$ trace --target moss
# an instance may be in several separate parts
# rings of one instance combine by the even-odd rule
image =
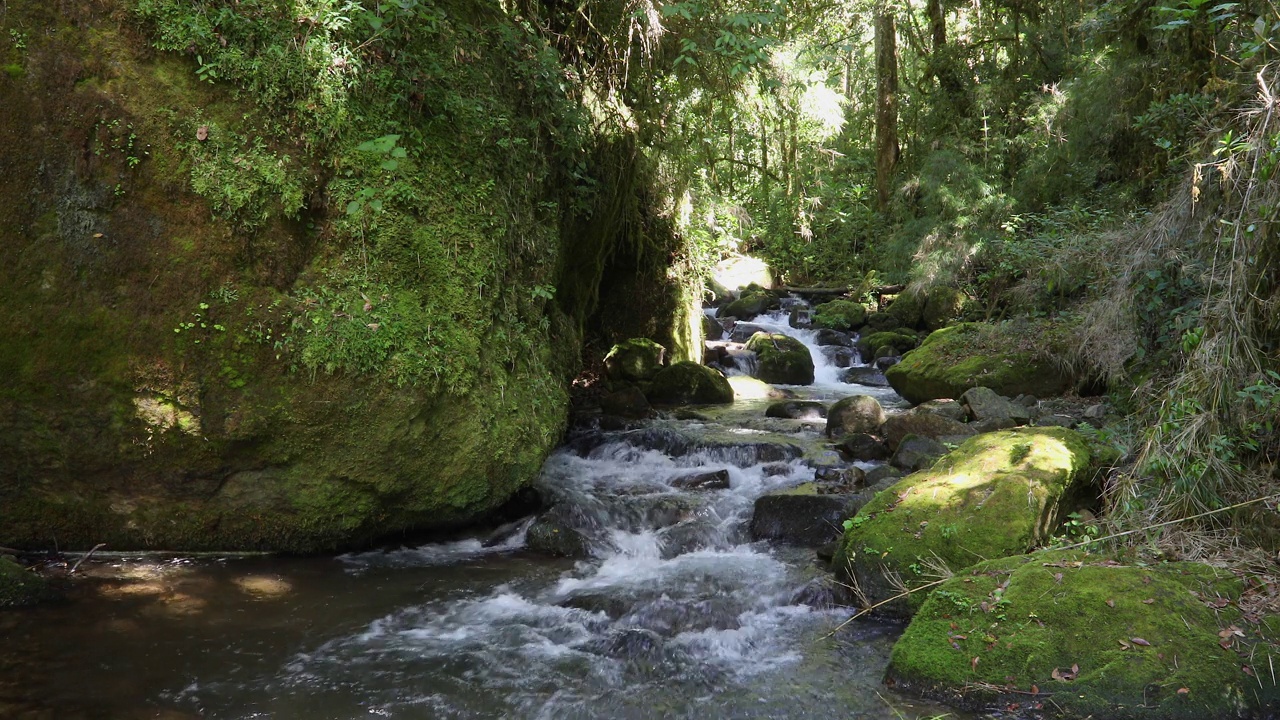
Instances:
[[[18,565],[4,556],[0,556],[0,608],[30,605],[50,597],[50,591],[46,580]]]
[[[666,349],[661,345],[646,338],[634,338],[613,346],[604,359],[606,370],[612,379],[624,381],[643,381],[652,380],[665,362]]]
[[[844,562],[873,601],[884,600],[898,593],[885,574],[897,574],[909,589],[925,584],[928,564],[939,560],[955,571],[978,561],[1026,553],[1048,539],[1068,509],[1062,508],[1063,500],[1089,469],[1089,453],[1084,439],[1073,431],[1062,428],[1025,428],[981,435],[970,438],[927,470],[910,475],[882,492],[859,511],[844,535]],[[909,614],[925,600],[925,593],[916,593],[888,608],[892,613]]]
[[[717,313],[717,317],[733,317],[739,320],[750,320],[761,314],[765,313],[768,309],[777,305],[777,299],[768,291],[752,289],[750,285],[739,299],[722,306]]]
[[[755,374],[759,379],[769,383],[801,385],[812,384],[814,380],[814,363],[808,348],[801,342],[787,335],[757,332],[746,342],[746,348],[757,354],[757,368]]]
[[[865,322],[867,314],[866,308],[859,303],[848,300],[834,300],[814,307],[812,318],[812,327],[847,331],[855,329]]]
[[[878,352],[885,348],[891,348],[902,354],[913,349],[920,343],[915,335],[908,332],[894,331],[880,331],[859,338],[857,346],[864,359],[869,360]]]
[[[1025,393],[1043,398],[1058,395],[1077,384],[1076,380],[1051,359],[1070,341],[1071,331],[1069,327],[1047,321],[1020,321],[997,325],[963,323],[935,331],[916,349],[906,354],[901,361],[886,371],[886,377],[897,392],[910,402],[919,403],[938,398],[957,398],[971,387],[984,386],[1010,397]]]
[[[651,385],[646,391],[646,395],[653,404],[681,405],[688,404],[714,404],[731,403],[734,399],[734,392],[726,377],[716,370],[688,361],[682,361],[662,369],[655,377]]]
[[[1123,564],[1091,556],[1053,552],[984,562],[944,583],[929,597],[893,650],[888,677],[895,685],[965,707],[1006,706],[1012,713],[1053,708],[1057,717],[1157,718],[1178,719],[1265,716],[1264,706],[1273,711],[1280,697],[1269,682],[1259,683],[1242,670],[1259,639],[1234,606],[1242,585],[1228,573],[1195,563],[1175,563],[1150,567]],[[1226,632],[1230,650],[1219,646],[1221,630],[1241,627],[1241,636]],[[1056,681],[1054,671],[1071,678]]]
[[[926,301],[926,297],[914,287],[908,287],[895,297],[889,306],[887,312],[897,318],[901,325],[908,328],[913,328],[920,324]]]
[[[25,69],[21,64],[13,63],[0,65],[0,72],[2,72],[9,77],[16,80],[22,78],[25,74]]]

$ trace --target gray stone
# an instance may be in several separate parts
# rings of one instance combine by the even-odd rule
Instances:
[[[1079,421],[1072,417],[1065,415],[1054,414],[1041,417],[1035,424],[1044,427],[1051,426],[1064,427],[1073,429],[1078,426]]]
[[[928,401],[919,405],[915,408],[915,412],[927,412],[935,414],[956,422],[964,422],[967,415],[965,408],[957,401],[950,399],[939,399]]]
[[[763,326],[745,322],[741,322],[734,325],[730,333],[730,340],[736,343],[746,343],[756,332],[768,332]]]
[[[1086,419],[1101,419],[1105,416],[1106,408],[1104,404],[1097,404],[1089,406],[1084,412],[1083,415]]]
[[[815,470],[815,481],[818,485],[818,493],[823,494],[836,494],[854,491],[865,484],[865,472],[859,467],[823,467]]]
[[[862,366],[860,367],[852,367],[844,373],[841,379],[844,383],[857,384],[874,387],[889,387],[888,381],[881,370],[872,366]]]
[[[870,434],[864,433],[853,433],[848,435],[838,444],[837,448],[843,456],[855,461],[861,461],[865,462],[887,460],[892,454],[888,447],[878,438]]]
[[[823,354],[832,365],[841,368],[847,368],[853,365],[857,358],[855,351],[849,348],[838,346],[822,346],[821,350]]]
[[[790,311],[788,321],[790,327],[798,329],[807,329],[811,327],[812,318],[810,310],[799,308],[795,308]]]
[[[606,414],[635,419],[643,418],[650,414],[651,408],[644,394],[638,387],[630,386],[603,396],[600,401],[601,411]]]
[[[863,494],[820,494],[816,483],[807,483],[795,488],[767,493],[756,500],[750,530],[754,540],[773,540],[816,547],[833,540],[841,533],[843,520],[853,517],[869,497]]]
[[[954,436],[970,436],[978,432],[968,424],[957,422],[931,412],[914,409],[910,411],[889,416],[879,430],[879,434],[890,448],[896,450],[900,442],[910,434],[935,439]]]
[[[703,320],[702,322],[704,335],[706,340],[719,340],[723,339],[726,333],[724,326],[718,321],[703,314]]]
[[[586,534],[571,526],[563,515],[554,508],[537,519],[526,533],[526,545],[529,550],[553,556],[582,559],[590,556],[590,544]]]
[[[814,401],[788,400],[771,404],[766,410],[766,417],[786,419],[813,420],[825,418],[827,414],[827,408],[823,403]]]
[[[975,421],[994,420],[1012,420],[1016,426],[1030,422],[1031,417],[1027,407],[1018,404],[988,388],[979,386],[970,389],[962,394],[960,400],[968,407],[970,417]]]
[[[854,347],[854,342],[846,333],[830,329],[821,329],[817,332],[816,343],[821,346],[837,346],[850,348]]]
[[[986,419],[970,423],[971,428],[979,434],[992,432],[1017,427],[1022,424],[1011,418],[1005,417],[991,417]]]
[[[676,477],[669,481],[672,487],[683,490],[696,491],[703,491],[727,489],[731,486],[728,470],[723,469],[710,472],[698,473]]]
[[[899,444],[890,462],[894,466],[908,472],[915,472],[929,468],[941,457],[947,454],[948,449],[939,442],[930,438],[916,435],[908,435]]]
[[[884,486],[886,487],[904,476],[901,470],[890,465],[880,465],[866,472],[866,480],[869,486],[873,489],[879,490]]]

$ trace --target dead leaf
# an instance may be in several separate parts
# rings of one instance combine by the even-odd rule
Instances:
[[[1142,601],[1143,604],[1150,605],[1154,603],[1155,602],[1154,598],[1149,598]]]
[[[92,237],[95,239],[100,239],[104,237],[104,233],[94,233]]]
[[[198,128],[196,133],[196,137],[198,141],[203,142],[207,140],[209,136],[209,129],[207,125],[203,125]]]
[[[1227,598],[1223,598],[1219,597],[1206,603],[1208,606],[1215,609],[1220,609],[1229,605],[1231,601]]]
[[[1147,647],[1151,646],[1151,643],[1144,639],[1139,637],[1134,637],[1129,640],[1135,645],[1140,646]]]
[[[1112,599],[1108,599],[1104,602],[1110,607],[1113,608],[1115,607],[1115,601]]]
[[[1182,687],[1177,690],[1177,694],[1181,696],[1186,696],[1189,692],[1189,688],[1185,687]]]
[[[1232,650],[1232,641],[1228,639],[1221,639],[1218,643],[1222,649],[1227,650]]]
[[[1052,679],[1062,682],[1069,682],[1075,679],[1078,674],[1078,665],[1073,664],[1071,671],[1064,671],[1055,667],[1051,674]]]
[[[1246,665],[1242,665],[1242,671],[1251,677],[1256,676],[1253,670],[1250,666]]]
[[[1078,664],[1073,664],[1071,670],[1071,672],[1073,676],[1078,675],[1079,671],[1079,669]]]
[[[1056,583],[1060,584],[1063,579],[1063,573],[1059,572],[1054,574],[1054,579]]]
[[[1124,640],[1119,640],[1118,642],[1121,646],[1123,650],[1128,650],[1132,648],[1131,644]]]
[[[974,656],[971,660],[971,668],[975,673],[979,662],[979,656]]]
[[[1030,689],[1031,693],[1034,695],[1039,693],[1039,689],[1037,685],[1033,684]]]
[[[1219,632],[1219,637],[1223,638],[1227,638],[1232,636],[1243,637],[1245,636],[1243,631],[1235,625],[1231,625],[1231,626]]]

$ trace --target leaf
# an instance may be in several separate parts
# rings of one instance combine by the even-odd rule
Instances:
[[[1151,643],[1144,639],[1139,637],[1134,637],[1129,640],[1135,645],[1140,646],[1147,647],[1151,646]]]
[[[380,167],[385,170],[389,171],[393,171],[397,169],[400,161],[393,159],[389,159],[380,163]]]
[[[357,214],[360,210],[362,206],[361,201],[353,200],[348,203],[346,207],[346,213],[349,215],[353,215]]]
[[[1033,684],[1030,689],[1030,690],[1033,695],[1038,694],[1039,694],[1039,690],[1038,685],[1034,684]]]
[[[979,661],[979,656],[974,656],[971,660],[971,669],[976,672]]]
[[[197,129],[196,133],[196,137],[198,141],[203,142],[207,140],[209,136],[209,129],[207,125],[202,125]]]
[[[1063,577],[1063,573],[1060,572],[1053,575],[1056,584],[1061,584]]]
[[[1132,648],[1131,644],[1124,640],[1118,640],[1118,642],[1121,646],[1123,650],[1128,650]]]
[[[1224,608],[1230,604],[1230,599],[1220,597],[1212,600],[1207,603],[1207,606],[1216,609]]]
[[[1113,608],[1115,607],[1115,601],[1112,599],[1108,599],[1104,602],[1110,607]]]
[[[1251,677],[1255,677],[1255,674],[1252,668],[1248,665],[1242,665],[1241,670],[1247,675]]]
[[[1149,598],[1142,601],[1143,604],[1150,605],[1154,603],[1155,602],[1154,598]]]
[[[1177,690],[1177,694],[1181,696],[1186,696],[1189,692],[1189,688],[1185,687],[1181,687]]]

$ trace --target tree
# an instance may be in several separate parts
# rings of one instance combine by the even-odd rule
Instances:
[[[899,146],[897,129],[898,113],[898,69],[895,20],[890,8],[881,6],[877,12],[874,28],[877,83],[875,123],[876,147],[875,157],[877,201],[879,209],[883,210],[887,208],[891,197],[893,176],[899,155]]]

